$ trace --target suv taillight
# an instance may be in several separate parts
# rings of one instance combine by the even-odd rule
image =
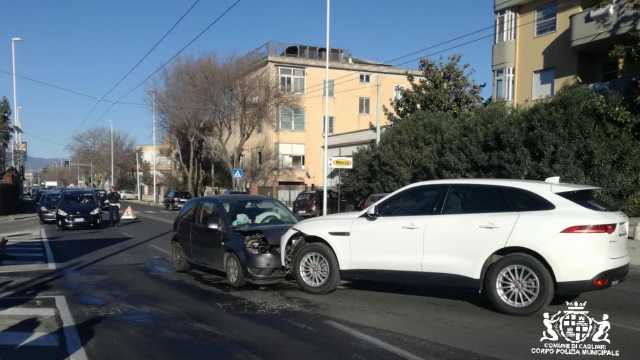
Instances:
[[[616,224],[601,224],[599,225],[582,225],[572,226],[567,228],[562,231],[562,233],[605,233],[610,234],[614,232],[616,228]]]

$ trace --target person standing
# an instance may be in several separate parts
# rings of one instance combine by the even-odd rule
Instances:
[[[108,193],[107,198],[109,204],[109,208],[110,220],[111,226],[119,226],[120,218],[119,210],[120,208],[120,195],[117,191],[115,187],[112,187],[110,192]]]

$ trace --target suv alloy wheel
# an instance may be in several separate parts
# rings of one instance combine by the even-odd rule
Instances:
[[[551,302],[554,295],[554,281],[546,267],[535,258],[527,254],[518,253],[505,256],[492,265],[489,269],[485,278],[485,288],[489,299],[497,310],[508,314],[525,316],[535,313]]]
[[[302,245],[299,250],[295,252],[292,272],[299,286],[306,292],[317,294],[325,294],[335,290],[340,280],[339,268],[337,260],[332,250],[326,245],[322,243],[308,243]]]

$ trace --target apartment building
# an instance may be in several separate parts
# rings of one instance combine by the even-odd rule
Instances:
[[[638,29],[638,16],[623,0],[614,1],[603,6],[598,0],[495,0],[494,6],[496,33],[492,56],[493,86],[493,101],[506,101],[516,106],[524,106],[553,95],[564,86],[578,82],[599,89],[612,89],[624,91],[631,85],[630,77],[640,70],[639,65],[610,58],[609,54],[615,45],[624,41],[631,31]]]
[[[406,76],[408,70],[373,61],[356,58],[345,50],[332,48],[329,55],[330,63],[330,79],[325,93],[324,88],[326,49],[322,47],[268,43],[252,53],[261,59],[260,67],[269,69],[282,90],[294,97],[295,105],[283,106],[276,111],[272,126],[261,131],[245,150],[254,159],[253,166],[260,166],[267,156],[262,151],[255,151],[256,144],[268,141],[267,149],[272,151],[277,162],[274,176],[259,181],[260,192],[271,194],[290,205],[299,192],[312,187],[324,187],[323,170],[323,108],[325,95],[329,98],[328,111],[328,136],[369,129],[379,120],[382,127],[388,123],[382,107],[390,108],[391,99],[401,96],[402,90],[410,86]]]

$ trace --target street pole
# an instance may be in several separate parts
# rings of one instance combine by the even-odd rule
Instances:
[[[93,172],[93,162],[91,159],[90,164],[90,182],[92,186],[95,184],[95,180]]]
[[[328,93],[329,69],[330,49],[330,42],[329,38],[330,32],[330,0],[326,0],[326,51],[325,68],[324,97],[324,128],[323,126],[324,144],[323,169],[323,216],[327,216],[328,174],[328,104],[329,100]]]
[[[378,145],[380,141],[381,126],[380,121],[380,106],[381,108],[380,99],[380,74],[378,74],[376,78],[377,78],[376,83],[376,145]]]
[[[79,163],[75,164],[77,165],[77,185],[79,188],[80,182],[80,165]]]
[[[157,191],[156,186],[157,188],[156,169],[156,154],[157,150],[156,143],[156,94],[154,90],[152,93],[152,135],[153,149],[152,156],[153,188],[153,203],[157,205]]]
[[[110,129],[111,149],[111,187],[114,187],[114,152],[113,133],[113,125],[111,119],[110,122]]]
[[[21,138],[20,135],[21,130],[21,126],[18,111],[17,99],[16,80],[16,72],[15,49],[15,43],[18,41],[22,41],[22,38],[18,37],[12,37],[11,41],[12,59],[12,79],[13,101],[13,107],[15,111],[14,120],[14,126],[17,130],[16,133],[16,137],[12,143],[11,141],[11,158],[12,166],[15,167],[16,166],[15,155],[15,146]]]
[[[140,186],[140,177],[139,158],[139,154],[137,148],[135,153],[136,157],[136,171],[137,189],[137,193],[138,201],[142,200],[141,199]]]

